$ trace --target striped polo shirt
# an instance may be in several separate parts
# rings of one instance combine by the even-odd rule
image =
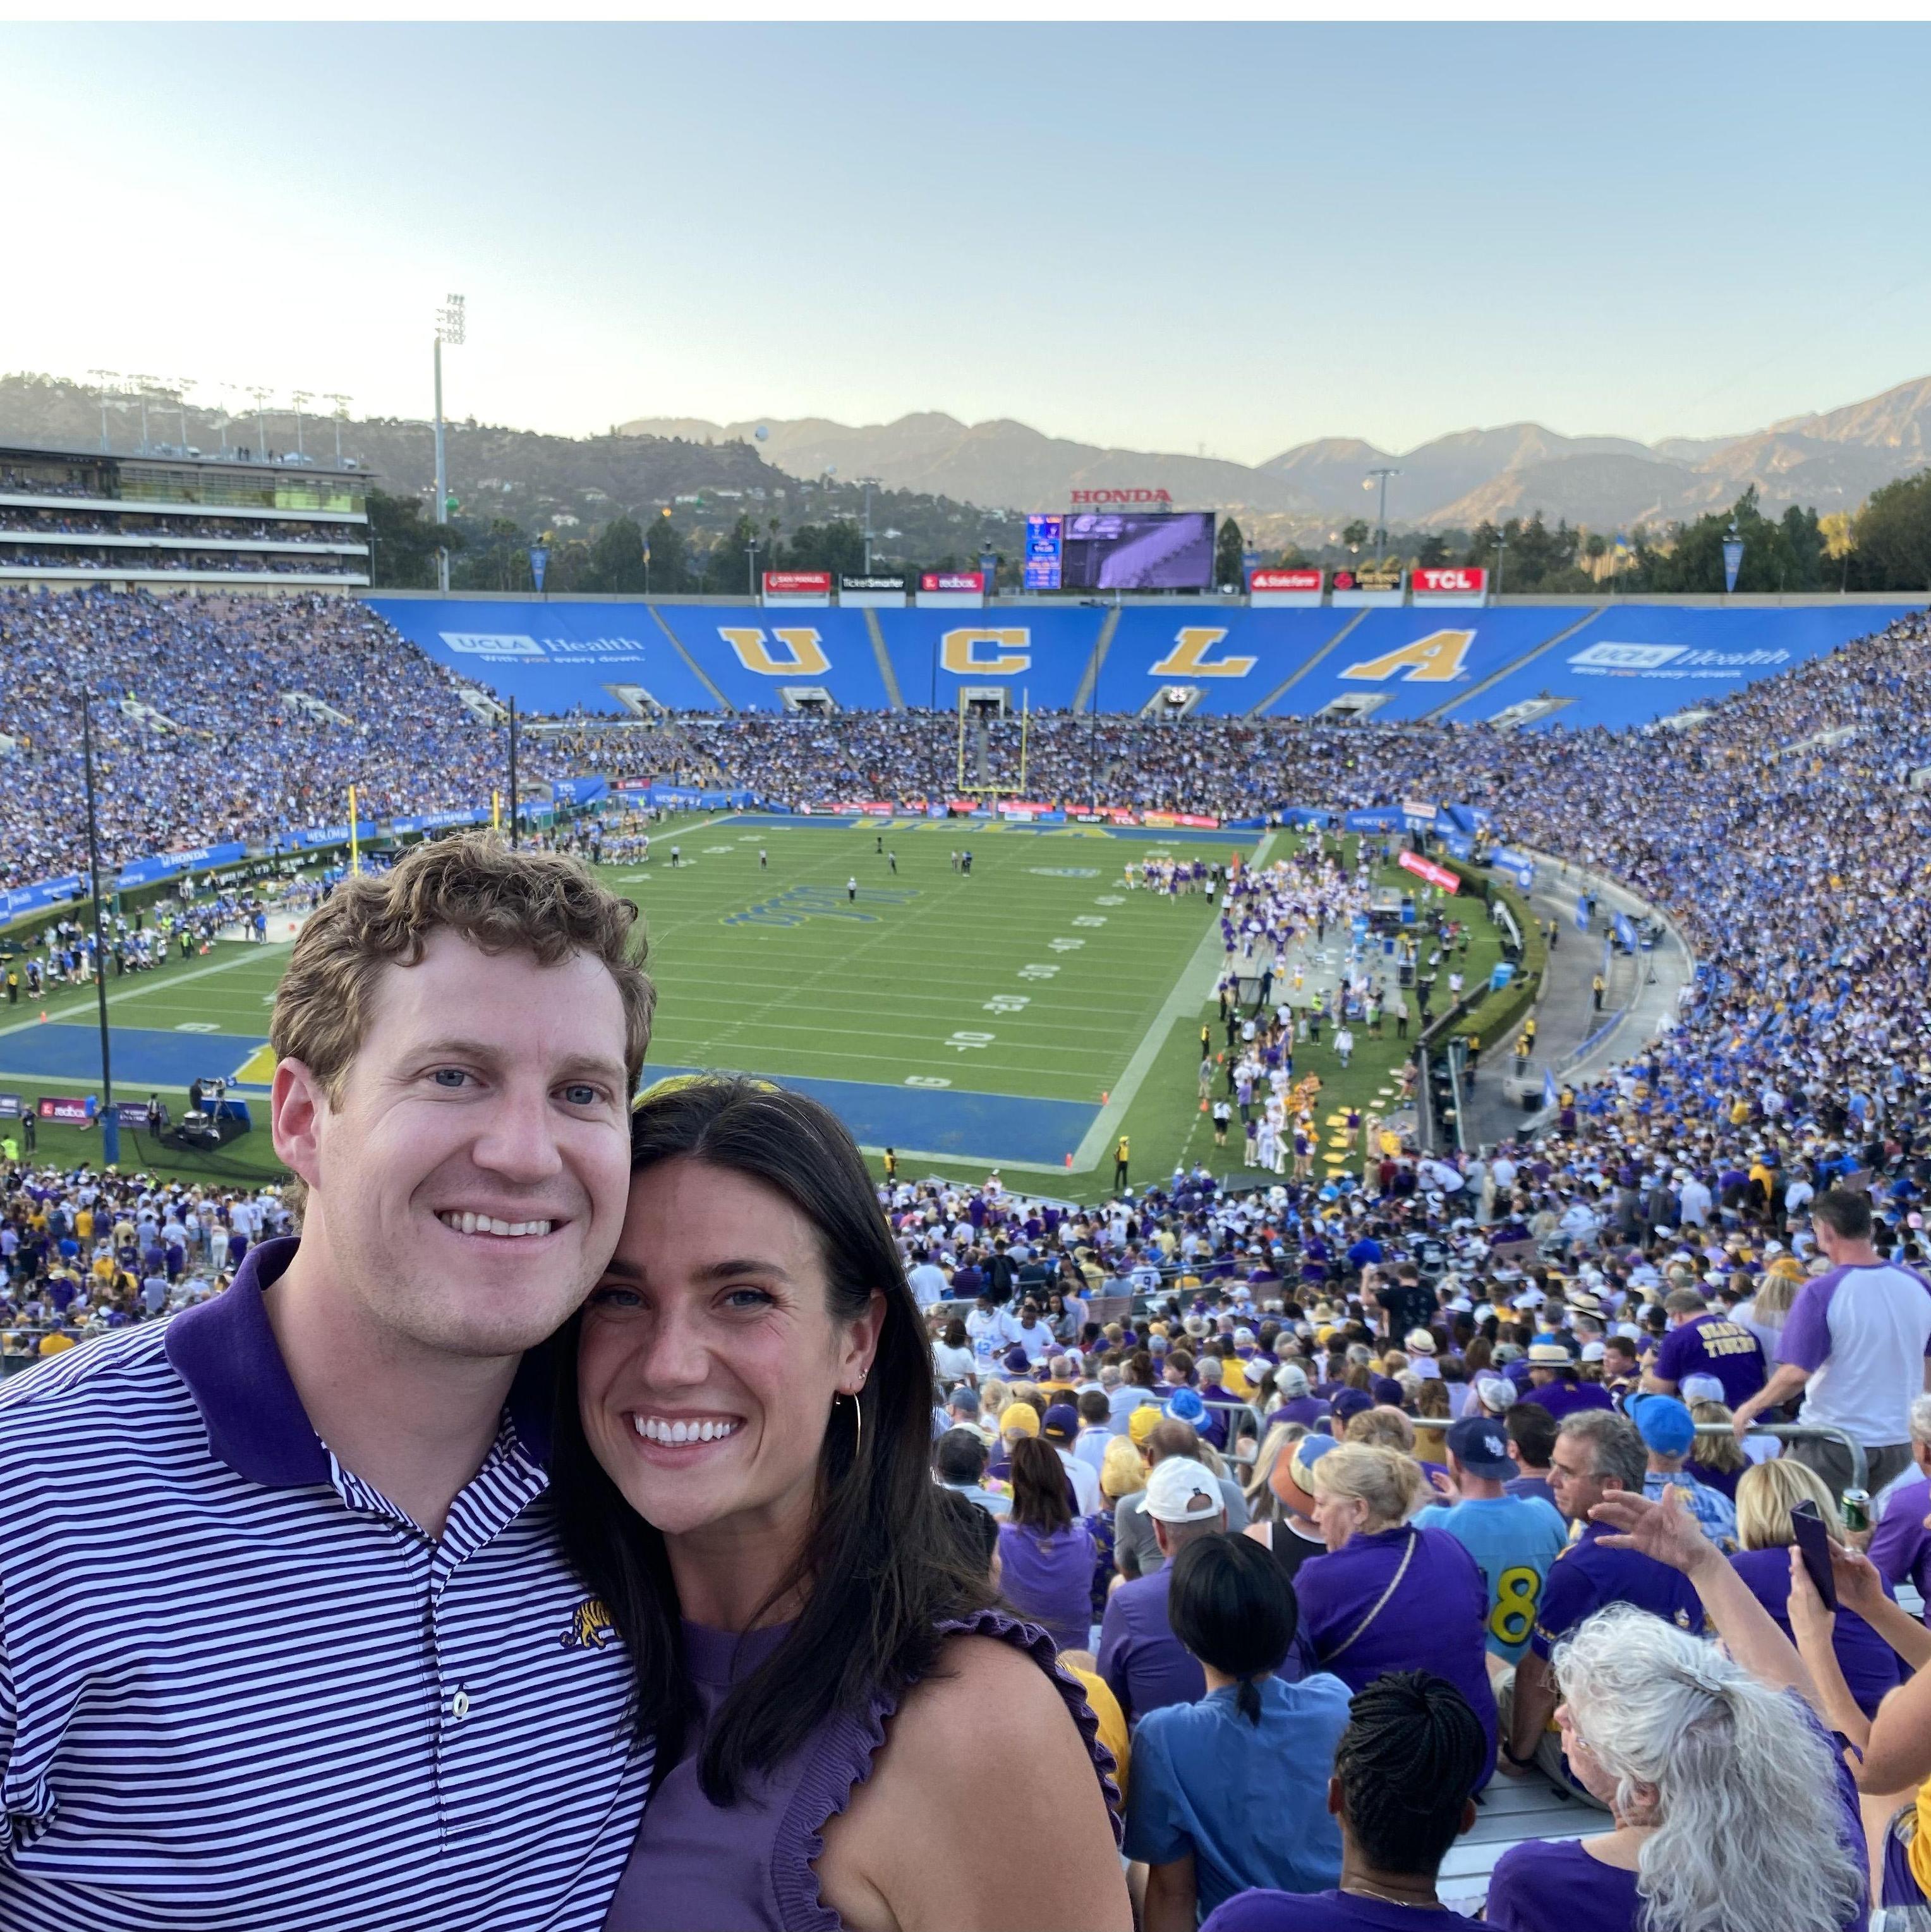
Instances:
[[[298,1245],[281,1239],[254,1248],[228,1292],[162,1324],[145,1324],[55,1358],[0,1389],[0,1927],[5,1932],[516,1932],[598,1926],[637,1832],[649,1780],[649,1751],[629,1742],[628,1657],[559,1551],[547,1500],[542,1407],[520,1378],[491,1450],[434,1540],[332,1457],[305,1415],[274,1339],[262,1298]]]

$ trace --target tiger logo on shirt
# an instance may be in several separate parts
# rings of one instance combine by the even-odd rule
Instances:
[[[601,1598],[589,1597],[580,1602],[572,1611],[568,1628],[559,1640],[562,1647],[601,1649],[616,1640],[617,1634],[611,1615]]]

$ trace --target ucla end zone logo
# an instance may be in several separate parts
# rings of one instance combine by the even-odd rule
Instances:
[[[1398,678],[1404,681],[1444,684],[1462,678],[1466,659],[1477,633],[1471,629],[1440,629],[1372,658],[1355,662],[1339,674],[1342,680],[1382,682]]]

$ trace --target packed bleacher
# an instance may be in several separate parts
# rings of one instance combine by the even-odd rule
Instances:
[[[1226,1196],[1204,1171],[1084,1210],[981,1189],[906,1182],[881,1190],[930,1328],[940,1400],[934,1475],[995,1519],[1008,1597],[1056,1631],[1126,1761],[1126,1853],[1150,1867],[1147,1898],[1237,1928],[1384,1923],[1296,1912],[1271,1895],[1321,1893],[1348,1869],[1306,1759],[1345,1738],[1350,1705],[1399,1672],[1429,1672],[1426,1690],[1403,1684],[1417,1721],[1431,1698],[1474,1728],[1426,1891],[1498,1927],[1863,1925],[1867,1900],[1921,1909],[1915,1787],[1931,1769],[1905,1689],[1931,1654],[1921,1610],[1931,1497],[1931,1397],[1919,1395],[1931,1316],[1914,1214],[1924,1160],[1884,1161],[1853,1191],[1795,1138],[1782,1166],[1638,1205],[1626,1231],[1555,1214],[1587,1190],[1531,1148],[1460,1164],[1396,1155],[1362,1187]],[[1798,1504],[1837,1528],[1833,1618],[1792,1553]],[[1258,1542],[1273,1561],[1187,1554],[1202,1538]],[[1229,1690],[1272,1677],[1248,1724],[1234,1721]],[[1257,1786],[1274,1794],[1264,1822],[1242,1802]]]

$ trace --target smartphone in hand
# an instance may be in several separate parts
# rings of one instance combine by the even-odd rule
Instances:
[[[1834,1612],[1838,1605],[1830,1552],[1831,1539],[1826,1525],[1814,1502],[1807,1498],[1792,1506],[1791,1516],[1795,1540],[1811,1580],[1826,1609]]]

